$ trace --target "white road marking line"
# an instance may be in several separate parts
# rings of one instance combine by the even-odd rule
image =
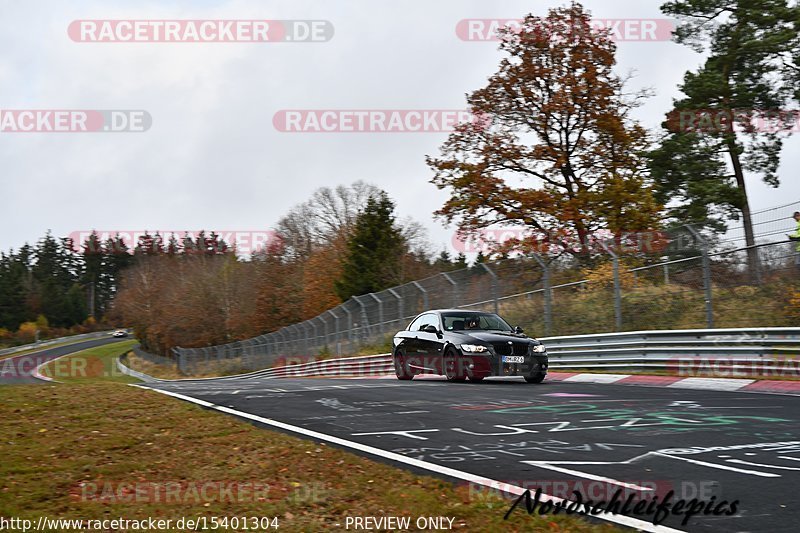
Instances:
[[[800,471],[800,468],[796,467],[789,467],[763,464],[759,463],[750,462],[739,459],[727,459],[726,462],[731,463],[768,468],[772,468],[782,470]]]
[[[489,487],[504,486],[507,492],[517,495],[523,495],[528,489],[503,483],[466,472],[424,461],[341,438],[229,408],[191,397],[165,390],[157,389],[135,384],[129,384],[132,386],[164,394],[222,412],[243,418],[255,421],[287,431],[296,433],[319,440],[335,444],[449,477]],[[646,521],[623,515],[604,513],[595,517],[603,520],[653,533],[684,533],[683,531],[665,526],[658,526]],[[557,503],[564,502],[568,504],[575,502],[542,493],[541,501]]]
[[[652,491],[652,488],[644,487],[632,483],[628,483],[606,477],[555,466],[547,462],[533,461],[520,461],[524,463],[559,472],[578,476],[587,479],[604,482],[623,487],[643,491]]]
[[[776,474],[751,470],[741,469],[719,464],[707,462],[669,454],[662,454],[658,452],[651,452],[654,454],[663,457],[680,460],[699,465],[714,468],[759,476],[760,477],[781,477],[780,475]]]

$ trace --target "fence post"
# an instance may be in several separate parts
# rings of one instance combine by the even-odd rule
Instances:
[[[320,314],[317,318],[322,321],[324,334],[322,337],[322,346],[327,348],[329,342],[328,339],[328,325],[327,321],[324,317],[325,312],[324,314]]]
[[[541,267],[543,271],[544,302],[545,322],[545,336],[550,336],[552,329],[552,292],[549,266],[538,254],[534,253],[533,257]]]
[[[412,284],[416,287],[422,292],[423,298],[423,312],[428,310],[429,301],[428,298],[428,291],[423,287],[417,281],[413,281]]]
[[[452,307],[455,308],[458,306],[458,288],[457,283],[453,280],[451,276],[444,272],[440,274],[451,284],[452,288]]]
[[[621,287],[619,268],[619,259],[616,253],[607,246],[605,242],[599,240],[599,243],[604,250],[612,257],[613,269],[614,295],[615,321],[615,325],[616,331],[621,331],[622,327],[622,310]]]
[[[352,314],[343,303],[342,308],[347,315],[348,325],[348,335],[347,337],[349,342],[352,342],[353,333],[352,331],[353,329]]]
[[[361,311],[361,318],[360,335],[357,335],[357,339],[359,343],[366,339],[370,334],[370,325],[367,314],[365,304],[361,301],[361,297],[357,296],[353,296],[353,299],[357,302],[360,307]]]
[[[176,361],[176,367],[180,373],[185,373],[184,364],[184,359],[182,356],[182,348],[178,347],[174,347],[172,350]]]
[[[303,323],[306,340],[305,345],[305,352],[304,356],[310,355],[312,351],[313,341],[312,335],[309,335],[309,328],[313,328],[313,334],[316,334],[316,325],[310,320],[308,320]]]
[[[710,260],[708,247],[708,243],[702,235],[690,225],[685,225],[700,244],[702,257],[703,279],[705,298],[705,304],[707,327],[710,329],[714,329],[713,295]]]
[[[398,300],[398,316],[397,318],[401,325],[404,318],[404,301],[401,295],[393,289],[391,288],[387,290]]]
[[[276,342],[277,351],[277,355],[281,355],[284,353],[285,345],[285,336],[283,332],[283,327],[275,332],[276,337],[280,337]]]
[[[378,304],[378,327],[377,331],[379,335],[383,334],[384,330],[384,323],[383,304],[382,300],[374,293],[369,293],[369,296],[373,298]]]
[[[327,312],[334,317],[335,321],[335,326],[334,337],[336,344],[336,355],[340,355],[339,345],[340,333],[339,320],[339,316],[331,310]]]
[[[295,355],[294,351],[298,343],[298,337],[295,323],[286,327],[289,341],[286,347],[286,353],[291,355]]]
[[[494,312],[499,315],[498,288],[498,278],[495,272],[490,269],[486,263],[478,263],[492,276],[492,292],[494,304]]]
[[[311,326],[312,330],[312,345],[315,349],[318,345],[320,336],[319,336],[317,323],[315,319],[319,317],[316,317],[307,321],[307,323]]]

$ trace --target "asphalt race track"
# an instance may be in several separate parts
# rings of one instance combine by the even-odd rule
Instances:
[[[42,380],[35,378],[32,374],[38,366],[53,359],[98,346],[130,339],[122,338],[123,339],[109,337],[89,340],[68,345],[55,347],[8,358],[0,360],[0,385],[15,384],[44,383]]]
[[[797,531],[800,509],[793,493],[800,477],[800,397],[778,395],[552,382],[535,386],[513,379],[498,378],[478,383],[452,383],[431,379],[402,382],[392,379],[272,379],[244,378],[147,384],[153,388],[200,401],[204,405],[274,427],[318,438],[312,431],[353,443],[389,451],[389,457],[371,457],[396,464],[407,458],[460,471],[570,499],[571,490],[578,490],[585,499],[609,500],[616,489],[646,499],[675,490],[674,499],[739,502],[733,516],[696,515],[683,527],[681,517],[671,516],[661,525],[688,531]],[[652,516],[633,516],[650,523]],[[414,465],[403,465],[420,472]]]

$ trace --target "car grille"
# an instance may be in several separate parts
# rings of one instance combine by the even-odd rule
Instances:
[[[495,352],[499,355],[506,355],[523,356],[528,354],[528,343],[518,343],[508,344],[508,342],[497,342],[492,344]]]

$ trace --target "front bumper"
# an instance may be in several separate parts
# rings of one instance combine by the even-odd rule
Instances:
[[[504,363],[501,355],[490,353],[492,354],[471,354],[463,356],[462,360],[466,371],[469,374],[487,377],[490,376],[531,376],[541,372],[546,374],[549,364],[548,358],[546,354],[531,354],[524,356],[524,363]]]

